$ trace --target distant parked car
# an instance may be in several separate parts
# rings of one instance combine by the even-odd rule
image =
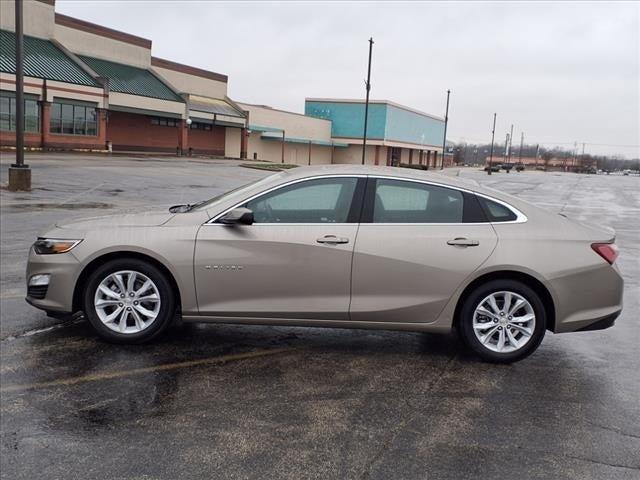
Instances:
[[[484,171],[489,171],[490,168],[492,172],[499,172],[500,170],[500,165],[492,165],[491,167],[487,166],[484,169]]]
[[[525,165],[521,163],[515,165],[517,166],[515,167],[517,172],[520,172],[525,170]]]
[[[508,163],[510,164],[503,164],[501,165],[504,170],[508,173],[510,172],[510,170],[514,168],[514,164]]]

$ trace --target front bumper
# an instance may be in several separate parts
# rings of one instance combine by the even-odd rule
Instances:
[[[32,247],[29,253],[26,272],[27,284],[33,275],[50,274],[49,283],[43,298],[37,298],[28,294],[25,300],[34,307],[51,312],[72,313],[73,307],[73,294],[80,267],[80,262],[71,252],[49,255],[37,255]]]

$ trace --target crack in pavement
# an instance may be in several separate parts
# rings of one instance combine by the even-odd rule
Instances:
[[[569,455],[566,455],[563,457],[595,464],[607,466],[615,468],[630,469],[628,470],[640,471],[639,467],[628,466],[626,465],[616,464],[600,461],[582,457]]]

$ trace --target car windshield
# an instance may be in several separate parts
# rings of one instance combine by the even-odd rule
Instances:
[[[243,191],[247,191],[264,184],[270,183],[274,180],[281,176],[286,175],[286,172],[280,172],[257,180],[240,186],[207,200],[193,204],[190,209],[205,210],[210,208],[222,201],[227,199],[229,196],[242,193]]]

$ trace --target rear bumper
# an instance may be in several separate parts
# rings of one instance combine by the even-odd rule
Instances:
[[[597,321],[578,330],[576,330],[580,332],[589,331],[603,330],[614,326],[616,320],[619,316],[623,310],[618,310],[618,311],[603,318]]]
[[[556,308],[556,320],[554,332],[558,333],[597,330],[611,327],[623,309],[623,299],[624,281],[617,268],[603,263],[603,265],[593,268],[586,269],[578,273],[556,279],[550,282],[557,303]]]

